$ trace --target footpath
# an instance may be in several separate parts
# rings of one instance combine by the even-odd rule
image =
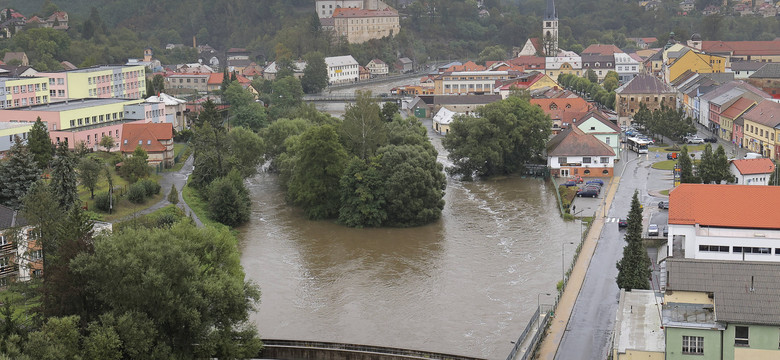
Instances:
[[[558,303],[543,341],[539,347],[535,359],[554,360],[556,354],[565,332],[574,306],[583,284],[590,262],[595,250],[603,228],[606,214],[615,196],[620,180],[620,176],[614,176],[611,181],[605,197],[604,208],[597,210],[591,228],[584,241],[578,258],[573,268],[566,287]]]
[[[167,199],[167,195],[170,190],[171,185],[175,185],[178,192],[179,200],[177,206],[184,211],[185,215],[191,216],[198,227],[203,227],[203,224],[198,217],[185,202],[181,194],[184,187],[187,183],[188,178],[194,168],[194,162],[193,157],[191,154],[179,171],[162,172],[159,184],[161,187],[161,192],[166,195],[157,203],[145,209],[123,218],[115,220],[114,222],[119,222],[128,220],[134,217],[151,213],[171,204]]]

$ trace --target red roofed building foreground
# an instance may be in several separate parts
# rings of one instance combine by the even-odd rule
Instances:
[[[670,192],[668,220],[668,255],[677,258],[744,261],[765,261],[780,262],[780,215],[777,208],[780,203],[780,186],[717,185],[713,184],[681,184]]]
[[[730,166],[730,172],[735,176],[737,184],[744,185],[769,185],[769,180],[771,175],[775,170],[775,165],[769,158],[760,158],[758,159],[746,159],[732,160]]]
[[[135,124],[130,123],[122,125],[122,137],[120,147],[122,154],[130,157],[138,145],[148,153],[148,163],[152,165],[157,165],[162,163],[165,168],[170,168],[174,163],[173,125],[170,123],[149,123]]]

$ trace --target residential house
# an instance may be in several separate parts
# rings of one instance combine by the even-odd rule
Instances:
[[[693,11],[695,7],[695,3],[694,0],[685,0],[679,3],[679,5],[680,9],[684,12],[688,12]]]
[[[146,80],[144,66],[132,66],[105,65],[73,70],[65,70],[54,72],[38,72],[39,77],[49,77],[49,97],[51,101],[57,100],[91,98],[105,98],[142,99],[146,94]]]
[[[526,71],[537,71],[544,72],[546,63],[545,57],[535,56],[520,56],[506,61],[513,65],[521,67]],[[557,79],[558,78],[552,78]]]
[[[614,53],[614,62],[615,66],[614,70],[617,72],[620,85],[623,84],[631,80],[641,72],[642,63],[630,55],[620,52],[622,53]]]
[[[326,57],[325,62],[327,66],[328,76],[328,83],[332,85],[345,83],[356,82],[359,80],[359,63],[350,55],[344,55],[346,56]]]
[[[146,103],[163,103],[165,106],[165,122],[172,124],[175,131],[179,132],[183,130],[187,127],[187,114],[189,113],[186,109],[186,101],[161,92],[159,95],[152,96],[146,99]]]
[[[12,65],[29,66],[29,60],[25,52],[6,52],[2,61],[6,64]]]
[[[273,62],[264,69],[263,76],[266,80],[275,80],[277,76],[278,72],[278,67],[276,62]],[[298,60],[292,62],[293,72],[294,76],[299,79],[303,77],[304,71],[307,65],[306,61]]]
[[[241,75],[253,81],[256,78],[261,78],[263,75],[263,70],[264,70],[263,66],[259,65],[255,62],[250,62],[250,64],[242,70]]]
[[[246,49],[240,48],[229,48],[226,53],[226,65],[229,72],[233,72],[242,73],[245,68],[252,62],[250,59],[250,53]]]
[[[441,107],[438,111],[433,118],[433,128],[438,134],[443,135],[447,135],[449,132],[450,126],[455,116],[460,114],[443,107]]]
[[[642,74],[635,77],[627,83],[616,89],[616,108],[618,117],[619,125],[627,126],[631,124],[632,117],[639,109],[640,104],[644,104],[651,111],[661,108],[662,103],[668,106],[676,106],[676,91],[670,86],[658,78],[651,75]]]
[[[176,65],[175,73],[196,74],[206,74],[215,73],[214,69],[207,65],[200,63],[191,63],[187,64],[180,64]]]
[[[1,76],[6,74],[0,74],[0,109],[8,109],[40,104],[45,104],[50,102],[49,93],[48,89],[49,79],[42,77],[9,77]]]
[[[621,288],[615,322],[612,335],[612,360],[653,359],[664,359],[665,347],[665,336],[662,326],[662,320],[659,308],[663,302],[663,294],[652,290],[646,290],[634,289],[628,292]]]
[[[769,185],[769,180],[771,176],[775,171],[775,166],[771,159],[765,158],[759,158],[757,159],[739,159],[731,160],[729,169],[731,173],[736,179],[735,183],[742,185]]]
[[[533,91],[541,89],[555,88],[559,86],[555,81],[545,74],[540,72],[520,73],[516,78],[502,81],[498,80],[493,91],[493,92],[501,95],[502,99],[506,99],[513,91],[520,90]]]
[[[414,71],[413,66],[414,64],[412,60],[406,57],[403,57],[398,59],[394,66],[397,71],[401,73],[406,73]]]
[[[721,128],[719,114],[721,110],[726,110],[721,106],[724,104],[730,105],[728,101],[740,95],[747,96],[757,101],[762,99],[769,98],[769,95],[757,88],[743,81],[728,81],[702,90],[699,96],[699,122],[715,133],[721,133]],[[717,74],[709,74],[708,76],[712,77]],[[713,102],[718,102],[714,106]]]
[[[38,276],[42,275],[42,254],[40,247],[31,235],[32,229],[18,211],[0,204],[0,289],[5,290],[13,282],[18,281],[20,277],[30,278],[32,276]],[[31,251],[23,251],[28,249]]]
[[[210,74],[207,83],[207,88],[209,92],[214,92],[220,90],[222,85],[225,74],[219,72]],[[251,80],[250,80],[242,75],[236,75],[236,80],[244,89],[248,90],[256,96],[257,92],[251,85]]]
[[[774,359],[780,357],[778,342],[780,335],[780,277],[776,276],[780,269],[780,264],[775,262],[755,262],[682,259],[668,259],[665,265],[668,276],[663,287],[665,291],[662,314],[663,318],[662,324],[666,339],[666,360],[689,359]]]
[[[735,130],[734,128],[736,119],[757,104],[757,101],[748,96],[740,96],[734,101],[728,101],[732,104],[725,108],[723,112],[719,114],[720,131],[718,135],[725,140],[736,144]],[[714,102],[711,106],[715,106]]]
[[[510,79],[510,73],[506,71],[467,71],[465,72],[459,72],[445,73],[434,79],[434,94],[488,94],[492,93],[496,82]]]
[[[552,129],[554,133],[567,128],[593,109],[592,105],[580,97],[572,98],[532,98],[529,102],[533,105],[539,106],[545,114],[546,114],[552,119]]]
[[[664,66],[663,51],[660,50],[649,56],[644,62],[643,65],[644,72],[652,75],[659,76],[664,72]]]
[[[615,154],[615,160],[617,161],[621,159],[621,148],[619,140],[621,132],[621,128],[607,118],[608,117],[597,110],[592,110],[574,121],[572,125],[577,127],[586,134],[589,134],[594,136],[612,149]]]
[[[780,104],[770,100],[764,100],[754,107],[745,113],[742,117],[744,121],[744,134],[742,143],[742,147],[754,152],[758,153],[765,157],[776,160],[780,159],[780,138]]]
[[[599,82],[603,81],[607,73],[615,70],[615,55],[586,54],[582,54],[582,66],[583,76],[584,78],[588,70],[592,70],[597,76]]]
[[[780,187],[724,184],[680,184],[669,193],[667,256],[678,258],[715,260],[780,262],[780,242],[780,223],[777,218],[776,204],[780,201]]]
[[[591,44],[581,52],[581,56],[588,55],[594,55],[611,56],[617,53],[624,53],[621,49],[614,45],[610,44],[607,45],[603,44]]]
[[[638,38],[628,38],[626,39],[635,42],[636,47],[642,49],[646,49],[656,42],[657,42],[657,38],[653,37],[642,37]]]
[[[743,80],[747,79],[762,67],[768,64],[757,61],[735,61],[730,63],[730,68],[726,69],[727,72],[731,72],[735,73],[734,78],[739,80]]]
[[[754,73],[750,75],[747,81],[754,86],[760,88],[767,93],[771,95],[772,98],[776,99],[780,99],[780,63],[767,63]]]
[[[100,139],[104,136],[112,136],[118,141],[121,136],[122,124],[129,122],[165,122],[165,104],[144,103],[142,99],[89,98],[29,106],[21,108],[0,110],[0,123],[12,123],[16,122],[33,123],[40,117],[42,122],[46,125],[53,143],[67,142],[69,148],[73,149],[77,143],[82,142],[90,149],[98,149]]]
[[[370,73],[372,77],[387,76],[389,72],[389,68],[387,64],[380,59],[372,59],[366,66]]]
[[[396,36],[400,31],[400,25],[398,12],[389,6],[378,10],[373,10],[349,8],[338,8],[334,10],[332,17],[335,21],[334,26],[336,35],[345,39],[351,44],[357,44],[365,42],[369,40]]]
[[[359,80],[361,81],[365,80],[369,80],[371,76],[370,71],[365,68],[366,67],[360,66],[359,67]]]
[[[572,52],[561,52],[558,56],[545,58],[545,73],[553,79],[558,79],[558,76],[562,74],[570,74],[578,76],[582,76],[582,60],[580,56]]]
[[[492,69],[487,69],[486,66],[479,65],[470,60],[465,63],[461,64],[454,64],[444,70],[444,73],[461,72],[472,72],[479,71],[494,70]],[[489,61],[486,65],[490,66],[491,65],[498,62],[493,61]]]
[[[585,133],[575,125],[561,132],[550,140],[547,145],[547,164],[550,169],[552,176],[559,177],[577,176],[588,177],[612,177],[616,155],[612,148],[599,140],[593,135]]]
[[[727,61],[725,57],[714,55],[710,55],[694,51],[686,47],[680,50],[680,55],[673,58],[670,57],[664,68],[664,77],[668,82],[672,82],[679,76],[687,71],[691,71],[697,73],[720,73],[725,71]],[[672,55],[672,53],[667,53],[667,55]]]
[[[152,165],[157,165],[161,164],[166,168],[173,167],[174,161],[173,126],[169,123],[141,123],[139,124],[123,124],[122,129],[122,135],[120,149],[123,155],[127,156],[131,156],[135,150],[139,146],[145,150],[148,156],[147,162]]]
[[[208,84],[207,84],[212,73],[171,73],[165,75],[165,88],[170,90],[175,89],[181,89],[192,90],[200,93],[204,93],[208,92]]]

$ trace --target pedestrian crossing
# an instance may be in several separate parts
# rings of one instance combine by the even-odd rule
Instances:
[[[619,220],[619,218],[605,218],[605,223],[614,222],[618,222]]]

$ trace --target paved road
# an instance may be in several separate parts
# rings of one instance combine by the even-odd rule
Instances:
[[[639,156],[633,152],[627,151],[623,160],[616,170],[617,175],[622,174],[619,188],[609,211],[596,248],[572,314],[555,358],[564,360],[575,359],[606,359],[610,348],[610,340],[615,318],[619,295],[619,290],[615,281],[617,274],[616,263],[622,256],[624,230],[618,229],[616,219],[626,217],[630,208],[631,199],[635,189],[639,191],[640,199],[645,209],[645,229],[657,208],[657,204],[663,197],[652,196],[660,190],[671,188],[671,180],[664,178],[664,173],[650,168],[651,163],[658,161],[653,154]]]
[[[191,155],[185,162],[181,169],[175,172],[165,172],[161,173],[161,178],[159,182],[161,188],[161,192],[166,195],[157,203],[150,207],[124,218],[113,221],[118,222],[127,220],[132,217],[147,214],[155,211],[171,204],[167,199],[167,195],[169,192],[172,184],[174,184],[179,194],[179,201],[177,206],[184,211],[185,215],[191,215],[197,226],[201,227],[204,225],[197,216],[186,203],[181,195],[181,191],[186,184],[189,176],[193,170],[193,156]]]

